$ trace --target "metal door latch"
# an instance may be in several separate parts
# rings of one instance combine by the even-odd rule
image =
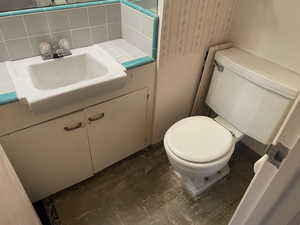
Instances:
[[[284,160],[288,154],[289,149],[280,143],[279,143],[275,145],[270,145],[267,151],[267,153],[269,157],[269,162],[271,163],[278,168],[279,168],[281,164]]]

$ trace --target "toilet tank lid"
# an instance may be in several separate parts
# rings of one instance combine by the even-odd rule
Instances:
[[[295,99],[299,93],[300,87],[300,74],[297,73],[264,59],[237,48],[231,48],[229,49],[223,50],[216,53],[215,60],[220,64],[244,78],[264,88],[291,99]]]

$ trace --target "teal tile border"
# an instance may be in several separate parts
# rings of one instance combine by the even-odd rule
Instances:
[[[152,56],[155,60],[157,57],[157,52],[158,44],[158,40],[159,24],[159,18],[158,16],[154,18],[153,29],[152,46]]]
[[[108,4],[119,3],[121,2],[145,14],[154,18],[158,17],[155,13],[150,10],[144,9],[144,8],[126,0],[105,0],[101,1],[95,1],[82,3],[78,3],[62,5],[54,6],[50,6],[38,8],[26,9],[4,12],[0,13],[0,17],[8,16],[25,15],[23,14],[38,13],[45,12],[57,10],[70,9],[75,8],[92,6],[97,5],[103,5]]]
[[[130,2],[127,0],[119,0],[126,5],[139,11],[142,12],[142,13],[154,18],[158,17],[157,14],[156,14],[150,10],[148,10],[131,2]]]
[[[152,57],[147,56],[145,57],[139,58],[134,60],[128,61],[124,63],[121,64],[127,69],[130,69],[138,67],[155,61],[154,60]]]
[[[92,6],[97,5],[103,5],[108,4],[119,3],[122,1],[120,0],[105,0],[103,1],[97,1],[82,3],[77,3],[64,5],[52,6],[39,8],[27,9],[13,11],[5,12],[0,13],[0,17],[8,16],[25,15],[23,14],[38,13],[52,11],[58,10],[69,9],[75,8]]]
[[[18,99],[16,93],[17,92],[11,92],[4,94],[0,94],[0,105],[1,105],[14,102],[18,101]]]
[[[129,0],[119,0],[126,5],[139,11],[142,13],[151,17],[154,19],[153,28],[152,48],[152,58],[155,59],[157,58],[158,39],[159,21],[159,16],[150,10],[144,9],[144,8],[133,3],[128,1]]]

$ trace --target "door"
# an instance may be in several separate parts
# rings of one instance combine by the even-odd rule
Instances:
[[[89,125],[88,126],[88,131],[93,163],[95,173],[111,165],[144,148],[146,144],[147,114],[147,90],[145,89],[115,99],[93,107],[89,108],[85,110]]]
[[[300,134],[299,129],[300,115],[298,110],[300,99],[299,95],[292,109],[289,113],[273,143],[275,147],[288,153],[286,157],[281,157],[285,154],[276,154],[274,159],[279,159],[284,158],[281,163],[273,159],[269,155],[267,158],[268,160],[264,162],[261,168],[250,184],[243,198],[233,216],[229,224],[230,225],[293,225],[300,224],[299,218],[300,212],[300,159]],[[285,147],[279,143],[286,141],[285,145],[290,148],[282,148]],[[288,143],[286,138],[287,132],[290,137]],[[296,122],[298,126],[294,126]]]
[[[291,150],[286,158],[279,168],[276,167],[268,161],[265,162],[259,172],[255,176],[248,188],[244,196],[232,218],[229,225],[283,225],[294,224],[296,223],[292,223],[300,212],[300,175],[300,165],[299,161],[300,157],[300,140],[299,138],[297,145]],[[296,224],[300,224],[298,220]]]
[[[82,111],[63,117],[26,129],[17,132],[0,138],[0,142],[5,150],[17,173],[24,187],[32,201],[37,201],[65,188],[81,181],[93,175],[86,128],[84,125],[85,117]]]
[[[18,224],[23,225],[41,225],[41,224],[19,180],[14,170],[0,145],[0,200],[0,225],[14,225]]]

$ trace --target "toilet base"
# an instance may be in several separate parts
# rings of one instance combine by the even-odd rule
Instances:
[[[200,196],[200,194],[227,175],[229,174],[230,170],[229,166],[227,164],[226,166],[215,174],[209,177],[203,178],[205,177],[193,179],[189,178],[183,176],[177,172],[175,173],[181,180],[183,187],[193,199],[197,200]]]

